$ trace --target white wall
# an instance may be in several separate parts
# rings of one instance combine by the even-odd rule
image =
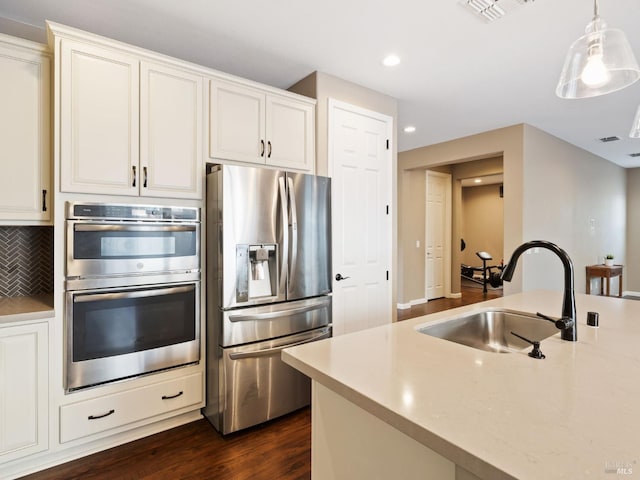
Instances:
[[[615,256],[615,263],[625,263],[626,231],[626,174],[625,169],[526,124],[524,129],[523,206],[523,241],[540,239],[552,241],[568,252],[573,262],[577,292],[585,292],[585,266],[601,262],[604,255],[612,252]],[[542,251],[526,255],[521,260],[524,274],[523,291],[541,288],[558,290],[563,288],[563,272],[561,262],[551,252]]]

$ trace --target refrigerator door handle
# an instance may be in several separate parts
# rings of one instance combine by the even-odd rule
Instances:
[[[247,314],[229,315],[229,321],[232,322],[253,321],[258,320],[266,320],[283,317],[283,314],[290,315],[300,314],[322,309],[327,308],[328,304],[323,302],[324,303],[317,303],[289,309],[285,311],[279,311],[262,313],[252,314]]]
[[[291,228],[292,256],[289,275],[289,284],[293,285],[295,281],[295,276],[297,264],[298,248],[297,214],[295,195],[292,177],[287,177],[289,197],[291,212]]]
[[[287,272],[288,259],[289,241],[287,229],[288,229],[288,213],[286,189],[283,175],[278,178],[279,186],[279,191],[281,204],[282,220],[282,229],[283,243],[281,251],[282,251],[282,260],[280,268],[280,278],[278,294],[282,292],[285,293]]]
[[[236,360],[272,355],[281,351],[286,348],[292,347],[305,344],[325,338],[329,338],[331,334],[330,330],[301,341],[272,348],[247,352],[229,353],[229,359]]]

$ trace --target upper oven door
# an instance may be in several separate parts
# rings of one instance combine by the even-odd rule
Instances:
[[[85,278],[89,277],[166,272],[181,272],[199,269],[199,223],[178,223],[167,224],[147,222],[91,222],[80,220],[67,220],[67,254],[66,277],[71,278]]]

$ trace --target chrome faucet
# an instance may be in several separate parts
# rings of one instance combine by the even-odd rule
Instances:
[[[561,330],[561,339],[569,341],[577,341],[576,312],[574,288],[574,276],[572,262],[568,254],[562,249],[553,243],[541,240],[535,240],[524,243],[515,249],[508,263],[502,273],[501,278],[505,281],[511,281],[520,255],[530,248],[544,248],[551,251],[557,255],[562,262],[564,269],[564,293],[562,309],[562,318],[558,319],[554,319],[538,313],[536,314],[544,319],[551,321]]]

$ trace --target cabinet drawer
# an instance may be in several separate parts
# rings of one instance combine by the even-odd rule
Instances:
[[[125,425],[192,405],[200,403],[203,397],[201,372],[186,377],[156,384],[121,393],[106,396],[60,407],[60,439],[62,443]]]

